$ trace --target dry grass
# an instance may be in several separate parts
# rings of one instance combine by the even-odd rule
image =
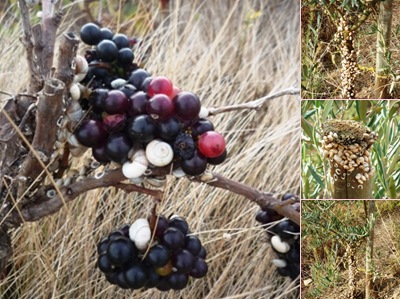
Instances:
[[[14,255],[12,273],[0,283],[0,293],[7,294],[5,298],[242,298],[299,298],[295,283],[278,277],[270,261],[274,254],[265,241],[265,235],[253,218],[258,207],[240,196],[183,179],[169,178],[165,191],[165,197],[158,211],[166,215],[179,214],[188,219],[192,231],[200,235],[208,251],[209,273],[206,278],[195,281],[184,291],[162,293],[156,290],[138,291],[124,291],[110,285],[96,268],[96,243],[112,229],[149,214],[152,204],[151,198],[137,194],[126,194],[112,189],[92,191],[76,200],[57,214],[36,223],[28,223],[13,232]],[[180,88],[197,93],[205,106],[222,106],[249,101],[296,84],[299,76],[299,4],[292,1],[200,1],[196,3],[175,1],[169,19],[160,24],[151,35],[152,51],[146,65],[147,69],[154,74],[169,76]],[[300,102],[294,97],[287,96],[272,101],[259,111],[232,113],[217,116],[212,119],[218,131],[222,132],[228,141],[229,160],[214,171],[262,190],[299,193],[300,169],[299,139],[300,133]],[[0,89],[12,92],[21,91],[27,79],[27,70],[22,47],[17,40],[19,29],[6,31],[4,25],[0,38],[7,46],[0,48]],[[74,28],[72,20],[79,18],[67,14],[64,26]],[[229,240],[223,238],[223,233],[230,233],[233,237]],[[136,54],[140,59],[145,49],[140,50]],[[257,10],[263,13],[255,18]],[[118,19],[110,19],[116,25]]]

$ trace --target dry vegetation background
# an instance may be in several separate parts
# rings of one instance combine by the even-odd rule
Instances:
[[[1,298],[190,298],[299,298],[297,284],[278,276],[272,263],[273,253],[266,241],[265,234],[254,218],[257,206],[241,196],[185,180],[169,177],[163,202],[158,211],[164,215],[178,214],[187,218],[192,231],[200,236],[208,251],[209,274],[204,278],[196,281],[183,291],[162,293],[156,290],[138,291],[122,290],[110,285],[96,268],[96,245],[103,236],[122,224],[149,215],[153,200],[146,196],[119,192],[112,188],[93,191],[77,199],[55,215],[35,223],[27,223],[13,232],[13,256],[10,275],[0,282]],[[158,1],[129,1],[120,10],[118,5],[126,1],[108,1],[96,2],[91,5],[93,15],[100,18],[104,25],[132,36],[148,37],[146,45],[151,44],[151,53],[144,47],[137,49],[135,54],[151,73],[169,77],[178,87],[197,93],[205,106],[222,106],[250,101],[291,86],[298,86],[300,53],[299,36],[299,2],[290,0],[252,1],[211,1],[171,1],[169,14],[161,15],[158,10]],[[223,133],[228,142],[229,160],[213,170],[225,176],[266,191],[290,192],[299,194],[300,168],[299,138],[300,134],[300,101],[294,96],[284,96],[268,103],[259,111],[248,111],[222,114],[211,118],[218,132]],[[18,11],[15,1],[6,1],[0,20],[0,90],[12,93],[23,92],[28,73],[24,50],[18,39],[21,34]],[[80,26],[88,20],[83,10],[83,2],[65,2],[64,20],[59,33],[72,30],[78,34]],[[224,238],[224,233],[230,234],[231,238]],[[7,95],[1,95],[3,101]]]
[[[326,13],[319,11],[321,15],[320,23],[317,20],[318,12],[309,6],[305,5],[301,7],[302,63],[302,98],[315,99],[338,98],[342,98],[340,94],[341,70],[341,60],[339,46],[339,42],[334,42],[334,35],[336,31],[337,24],[333,23]],[[355,49],[359,51],[357,64],[360,72],[356,79],[355,86],[356,93],[354,99],[370,99],[374,98],[373,94],[374,88],[376,55],[377,25],[376,27],[377,12],[373,12],[358,30],[355,39]],[[400,0],[393,0],[393,7],[392,30],[391,37],[390,54],[387,58],[389,65],[389,83],[391,91],[390,96],[395,99],[400,97],[400,85],[399,87],[400,74]]]
[[[346,298],[345,294],[348,289],[348,272],[346,260],[344,256],[345,249],[339,241],[332,238],[332,232],[323,229],[317,234],[304,233],[316,224],[311,220],[316,201],[302,201],[302,281],[311,280],[307,286],[302,285],[302,299],[323,298],[329,299]],[[377,209],[377,219],[375,227],[374,244],[374,255],[373,259],[374,267],[374,298],[396,299],[400,297],[400,205],[399,201],[376,201]],[[349,205],[347,201],[319,201],[321,209],[327,214],[325,218],[329,220],[329,215],[334,215],[340,220],[351,224],[352,228],[365,225],[365,215],[362,201],[352,201]],[[365,251],[366,241],[364,240],[357,248],[355,252],[356,266],[355,276],[356,286],[356,299],[366,298],[364,293],[365,283]],[[318,242],[323,245],[316,246]]]

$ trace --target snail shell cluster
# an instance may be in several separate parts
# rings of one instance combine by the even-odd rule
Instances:
[[[372,165],[369,149],[373,143],[377,140],[378,134],[364,127],[349,121],[339,121],[347,131],[334,130],[330,131],[325,129],[330,127],[330,128],[339,126],[339,122],[335,123],[332,122],[325,127],[322,143],[322,147],[324,158],[328,158],[333,169],[333,177],[336,182],[339,179],[345,180],[351,173],[355,171],[354,181],[362,186],[362,185],[374,175],[374,168]],[[353,125],[352,129],[345,127]]]
[[[147,248],[150,242],[151,238],[151,234],[150,225],[147,219],[141,218],[139,219],[138,219],[130,226],[129,231],[129,238],[134,242],[136,247],[141,251],[145,251]]]
[[[356,77],[361,73],[357,65],[357,53],[354,47],[354,33],[351,29],[351,24],[348,22],[346,17],[341,17],[339,23],[336,39],[340,40],[340,46],[342,61],[341,81],[342,97],[345,98],[354,98],[355,94],[355,81]]]

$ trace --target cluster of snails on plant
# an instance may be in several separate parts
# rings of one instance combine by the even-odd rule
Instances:
[[[322,148],[324,157],[329,159],[333,172],[333,179],[336,181],[340,179],[345,181],[351,173],[356,172],[354,179],[360,189],[366,181],[373,177],[374,171],[372,164],[369,150],[372,145],[378,138],[378,134],[363,126],[359,123],[355,121],[330,120],[323,124],[323,129]]]
[[[355,97],[355,83],[356,77],[361,73],[357,65],[357,52],[354,48],[354,44],[355,32],[351,29],[351,24],[346,16],[340,18],[338,27],[337,28],[337,32],[335,36],[335,40],[340,42],[340,51],[342,59],[341,62],[342,67],[341,76],[341,88],[342,92],[341,94],[343,98],[350,98],[350,99]]]

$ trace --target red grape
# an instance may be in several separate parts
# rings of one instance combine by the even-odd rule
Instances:
[[[222,135],[214,131],[208,131],[200,135],[198,142],[198,148],[199,150],[205,157],[210,158],[214,158],[219,156],[222,155],[225,150],[225,146],[226,146],[224,138]]]
[[[173,85],[171,81],[167,78],[163,76],[158,76],[153,78],[150,82],[148,86],[147,91],[150,97],[151,97],[157,94],[162,94],[166,95],[170,98],[173,94]]]

